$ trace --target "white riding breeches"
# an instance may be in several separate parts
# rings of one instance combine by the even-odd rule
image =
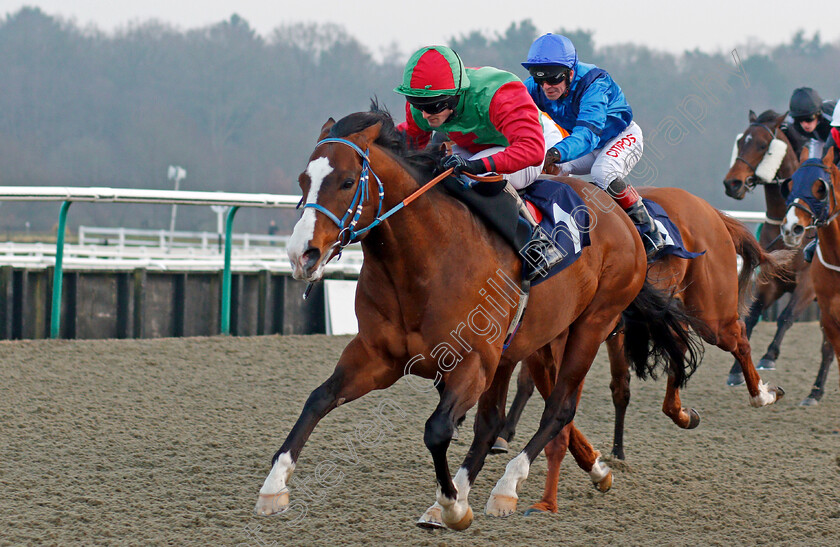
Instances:
[[[643,137],[641,129],[635,122],[631,122],[629,126],[616,137],[608,142],[605,146],[577,159],[559,164],[562,175],[582,175],[591,174],[594,183],[602,189],[606,188],[614,179],[626,177],[642,156],[643,150]]]

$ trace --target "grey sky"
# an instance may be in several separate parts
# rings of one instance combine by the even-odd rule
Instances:
[[[447,38],[474,30],[489,32],[502,31],[511,23],[530,18],[542,33],[563,28],[593,30],[597,45],[632,42],[671,52],[697,48],[712,52],[726,50],[756,39],[769,45],[788,41],[796,30],[804,29],[809,37],[817,30],[824,41],[840,41],[840,0],[807,1],[794,7],[791,2],[778,0],[709,0],[688,2],[677,0],[611,0],[570,2],[565,0],[518,2],[514,0],[428,0],[409,3],[401,0],[22,0],[0,0],[0,11],[3,15],[15,12],[23,5],[37,6],[47,13],[74,20],[80,26],[92,24],[106,31],[155,18],[185,30],[218,22],[237,12],[264,36],[279,25],[295,22],[338,23],[376,54],[387,44],[396,42],[406,54],[424,45],[446,42]]]

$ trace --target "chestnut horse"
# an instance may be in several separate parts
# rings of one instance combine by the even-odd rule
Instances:
[[[816,158],[808,160],[808,149],[804,148],[801,155],[802,165],[785,187],[788,206],[782,227],[782,236],[786,244],[792,247],[799,247],[807,232],[816,231],[818,244],[810,272],[821,314],[820,323],[825,337],[840,362],[840,223],[836,220],[840,212],[840,196],[837,191],[840,186],[840,172],[834,163],[835,157],[834,148],[829,148],[822,160]]]
[[[504,484],[514,487],[543,448],[573,419],[580,387],[601,343],[623,319],[633,331],[634,365],[641,370],[650,358],[665,364],[680,384],[696,366],[697,352],[683,350],[695,342],[683,325],[688,319],[675,299],[669,299],[645,282],[646,262],[643,244],[627,216],[621,210],[599,213],[590,233],[591,245],[567,268],[534,288],[523,321],[510,345],[503,351],[504,333],[516,315],[518,295],[510,295],[510,279],[520,279],[522,265],[517,253],[499,236],[474,217],[467,207],[437,187],[418,195],[422,182],[431,178],[435,158],[430,154],[408,155],[389,114],[374,105],[370,112],[352,114],[337,122],[328,119],[299,182],[306,205],[289,242],[288,251],[296,279],[320,281],[326,264],[350,241],[361,241],[365,261],[357,285],[355,305],[359,331],[342,353],[332,375],[309,396],[293,428],[273,458],[271,470],[260,491],[255,510],[260,516],[285,511],[289,504],[289,480],[304,445],[317,423],[330,411],[375,389],[387,388],[407,373],[433,380],[441,399],[425,426],[424,441],[432,456],[437,486],[436,500],[418,524],[442,522],[453,529],[465,529],[473,521],[468,493],[503,422],[506,389],[515,363],[549,343],[563,343],[562,368],[544,411],[540,429],[513,465],[517,478]],[[478,403],[473,443],[453,481],[446,455],[456,425]],[[491,514],[505,513],[515,490],[496,487],[487,508]],[[586,182],[566,179],[590,207],[596,207],[595,199],[610,200],[604,193],[583,192]]]
[[[667,254],[651,265],[647,280],[662,289],[673,292],[685,302],[686,311],[695,318],[699,333],[707,342],[733,354],[744,370],[751,404],[756,407],[774,403],[785,394],[781,388],[764,384],[755,369],[744,323],[739,318],[739,310],[749,287],[753,271],[761,264],[761,278],[781,274],[792,258],[790,251],[765,252],[743,224],[721,213],[700,198],[677,188],[640,188],[641,195],[660,204],[681,232],[686,248],[695,251],[706,250],[705,255],[689,260]],[[546,447],[549,469],[544,498],[531,509],[556,511],[556,485],[560,462],[565,455],[566,443],[570,443],[570,450],[578,463],[602,491],[608,489],[612,481],[608,467],[599,460],[599,455],[573,424]],[[607,340],[612,379],[610,384],[616,413],[613,454],[624,460],[623,432],[625,416],[630,397],[630,366],[625,358],[623,348],[625,336],[619,332]],[[518,383],[527,389],[527,377],[533,377],[540,394],[549,393],[553,385],[550,373],[538,372],[561,368],[562,364],[555,362],[560,355],[549,350],[544,350],[524,360]],[[663,410],[680,428],[690,429],[699,425],[700,417],[695,410],[682,408],[677,387],[669,376]],[[510,429],[512,418],[521,414],[521,408],[512,409],[505,427]],[[743,257],[743,265],[739,273],[736,254]],[[496,446],[504,446],[505,439],[499,439]],[[518,391],[514,403],[523,399]]]
[[[799,162],[787,137],[779,128],[786,115],[769,110],[757,117],[753,111],[749,112],[749,125],[737,141],[733,162],[724,179],[725,194],[739,200],[758,185],[764,186],[767,221],[761,226],[760,244],[767,250],[783,248],[780,238],[780,229],[786,209],[785,200],[780,191],[780,184],[790,177],[799,166]],[[809,272],[810,264],[805,261],[800,247],[794,261],[795,276],[787,278],[776,278],[757,284],[755,298],[745,319],[748,338],[760,317],[762,312],[785,294],[790,294],[789,302],[777,318],[777,330],[766,352],[757,365],[757,369],[773,369],[778,358],[783,337],[793,323],[815,299],[815,293]],[[823,396],[826,377],[833,359],[833,352],[827,340],[823,337],[820,368],[811,392],[800,404],[804,406],[815,405]],[[736,361],[730,372],[728,383],[733,386],[742,383],[743,378],[739,365]],[[808,242],[802,239],[802,247]]]

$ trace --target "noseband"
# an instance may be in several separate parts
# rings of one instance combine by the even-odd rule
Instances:
[[[743,181],[748,190],[751,191],[758,185],[765,184],[780,184],[786,181],[778,177],[776,177],[767,181],[757,176],[756,173],[765,156],[754,166],[739,154],[735,159],[736,162],[740,161],[747,165],[752,170],[753,174],[748,177]],[[755,126],[760,127],[769,132],[771,136],[771,143],[776,139],[775,132],[765,125],[757,122],[752,122],[749,127]],[[765,155],[769,152],[770,149],[768,144],[768,149]]]

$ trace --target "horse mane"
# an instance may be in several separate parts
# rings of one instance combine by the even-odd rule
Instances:
[[[405,165],[420,171],[424,175],[430,175],[434,170],[442,152],[435,150],[424,150],[418,151],[410,150],[408,146],[405,133],[396,128],[393,118],[387,108],[381,106],[375,96],[371,100],[370,111],[350,114],[341,119],[332,126],[328,136],[342,138],[361,131],[377,123],[381,123],[382,125],[379,135],[375,141],[376,144],[392,153],[398,160],[402,160]]]
[[[756,123],[765,123],[769,122],[774,121],[779,118],[780,114],[775,111],[771,109],[768,109],[760,114],[756,120]]]

